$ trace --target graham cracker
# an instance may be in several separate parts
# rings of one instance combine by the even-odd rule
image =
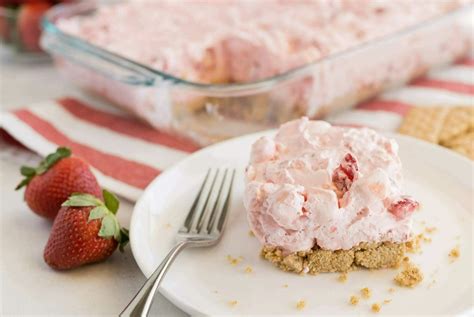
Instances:
[[[474,107],[463,106],[461,107],[415,107],[410,110],[404,119],[399,129],[400,133],[412,136],[433,143],[439,144],[449,148],[473,160],[474,160]]]
[[[444,145],[449,144],[450,140],[458,136],[466,133],[470,130],[474,130],[474,107],[456,107],[451,109],[450,109],[442,128],[439,138],[440,143]]]
[[[313,249],[305,251],[301,251],[285,255],[279,247],[264,246],[261,252],[261,256],[275,265],[284,271],[293,272],[300,274],[306,273],[313,274],[328,272],[346,272],[358,268],[377,269],[398,267],[402,260],[405,252],[405,243],[381,242],[383,243],[362,243],[348,250],[324,250],[317,247]]]
[[[439,143],[440,134],[449,111],[449,108],[443,107],[413,107],[406,115],[399,129],[399,133],[411,136],[433,143]]]
[[[463,134],[462,134],[450,140],[449,141],[446,145],[446,146],[455,151],[471,159],[472,160],[474,160],[474,130],[473,130]]]

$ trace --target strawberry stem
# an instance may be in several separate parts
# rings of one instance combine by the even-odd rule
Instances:
[[[27,166],[22,166],[20,170],[21,174],[26,177],[16,186],[15,190],[18,190],[24,186],[28,185],[29,183],[35,176],[43,174],[59,161],[64,158],[71,156],[71,149],[64,147],[59,147],[55,152],[50,154],[44,158],[36,168]]]
[[[95,196],[90,194],[78,193],[74,193],[60,206],[67,207],[73,207],[100,206],[104,206],[105,209],[104,203],[100,200],[100,199]]]
[[[121,228],[120,231],[121,234],[120,235],[119,247],[120,252],[124,252],[125,245],[126,246],[129,242],[129,230],[125,228]]]
[[[93,195],[80,193],[74,193],[61,205],[64,207],[94,207],[89,213],[88,221],[98,220],[101,221],[101,226],[97,235],[106,239],[114,238],[119,244],[120,251],[122,252],[129,241],[129,231],[126,229],[121,227],[116,216],[119,206],[119,200],[113,193],[103,190],[104,202]]]
[[[119,201],[117,197],[112,193],[104,189],[103,192],[104,201],[107,208],[114,214],[116,214],[118,210],[119,206]]]

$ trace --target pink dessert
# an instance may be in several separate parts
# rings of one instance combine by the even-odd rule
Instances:
[[[204,145],[235,136],[270,128],[300,117],[319,118],[367,99],[387,88],[401,85],[435,67],[449,63],[465,55],[472,45],[472,32],[464,27],[464,4],[472,0],[395,0],[391,1],[369,0],[257,0],[253,1],[223,0],[143,0],[100,3],[85,10],[82,3],[73,5],[54,21],[59,29],[69,35],[92,44],[94,48],[85,50],[82,44],[74,44],[76,55],[70,52],[71,42],[57,36],[57,32],[44,32],[43,43],[54,56],[55,64],[62,73],[85,88],[105,97],[161,130],[186,136]],[[148,70],[151,69],[175,76],[175,80]],[[130,60],[142,66],[128,67]]]
[[[391,1],[351,0],[330,1],[322,0],[300,1],[283,0],[243,1],[234,0],[180,1],[169,0],[149,1],[130,1],[113,5],[103,6],[92,16],[71,18],[59,21],[58,25],[62,30],[108,50],[157,69],[191,81],[203,83],[246,82],[263,79],[318,60],[423,21],[456,9],[468,0],[426,0],[422,1],[402,0]]]
[[[250,162],[246,171],[246,186],[244,202],[250,226],[255,235],[265,247],[278,247],[284,254],[317,249],[336,251],[353,249],[365,243],[386,243],[401,244],[411,240],[412,212],[418,208],[418,203],[406,195],[403,186],[402,167],[398,154],[398,146],[395,140],[383,136],[370,129],[335,127],[324,121],[311,121],[305,118],[283,124],[275,137],[261,137],[252,147]]]

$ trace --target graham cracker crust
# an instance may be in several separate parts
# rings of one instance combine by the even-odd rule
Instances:
[[[399,266],[404,256],[405,250],[405,243],[381,242],[383,243],[362,243],[352,249],[331,251],[318,248],[307,251],[300,251],[284,256],[282,250],[276,247],[264,246],[261,252],[261,256],[275,265],[284,271],[298,273],[305,273],[314,274],[328,272],[347,272],[359,267],[370,269],[393,268]]]

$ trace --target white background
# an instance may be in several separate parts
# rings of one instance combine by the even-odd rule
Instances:
[[[145,280],[134,260],[129,247],[124,254],[117,252],[105,262],[66,272],[55,272],[44,263],[42,255],[49,233],[51,223],[33,214],[23,201],[23,192],[14,192],[14,188],[20,180],[19,166],[26,161],[34,163],[37,157],[15,150],[0,141],[0,280],[1,286],[0,315],[10,315],[14,314],[29,315],[37,314],[48,315],[117,315],[129,301]],[[16,109],[37,102],[65,96],[76,96],[83,100],[88,98],[79,90],[64,80],[57,74],[48,60],[40,62],[17,59],[4,46],[0,46],[0,111]],[[186,315],[159,294],[156,298],[152,311],[152,315],[179,316]],[[132,210],[132,203],[122,200],[119,216],[121,223],[127,228]]]

